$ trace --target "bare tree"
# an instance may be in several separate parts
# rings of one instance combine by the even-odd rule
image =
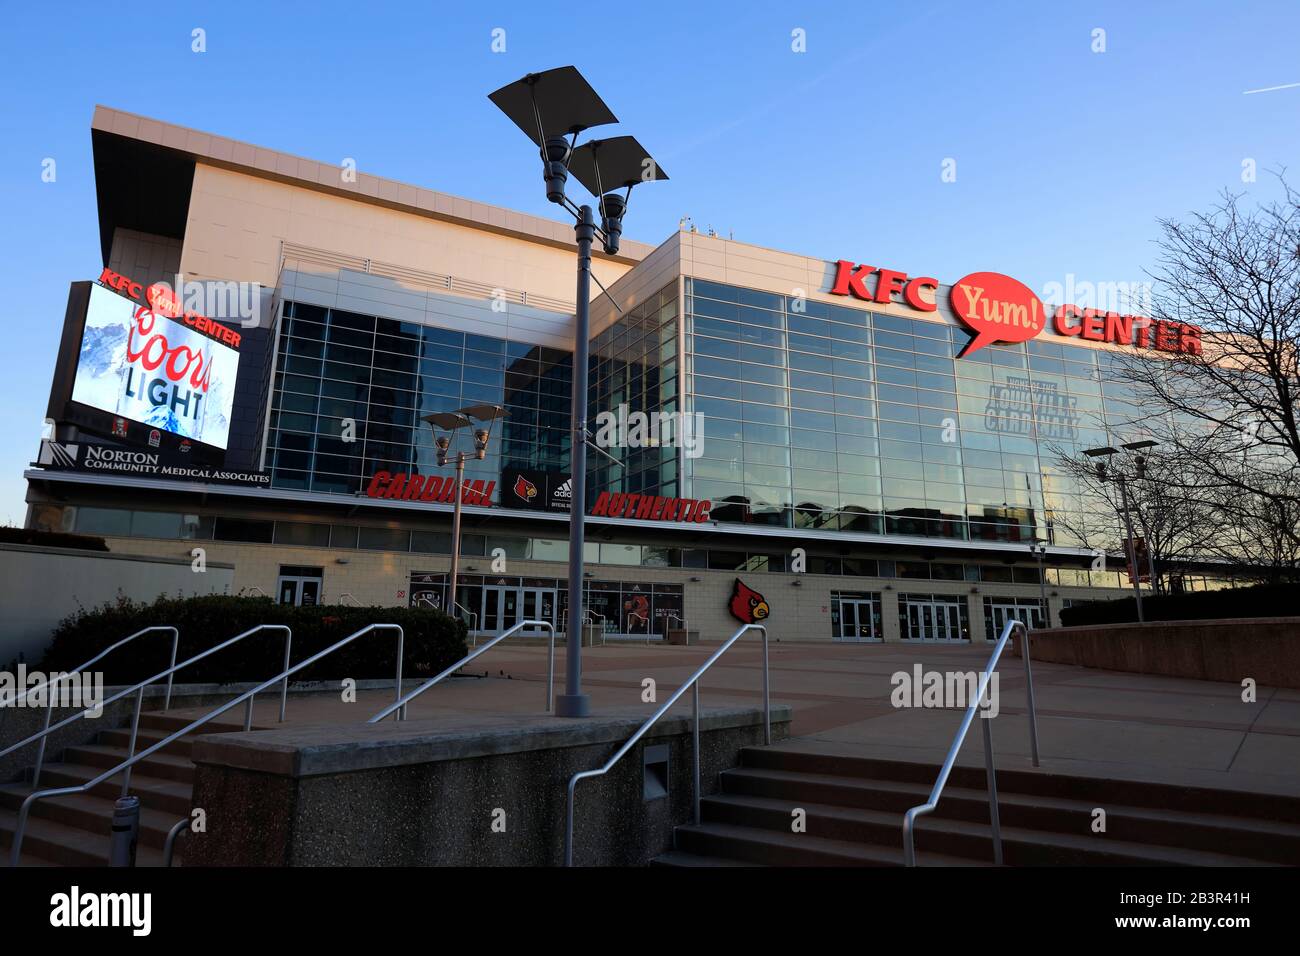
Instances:
[[[1249,207],[1242,195],[1225,192],[1217,206],[1184,222],[1163,220],[1150,312],[1153,323],[1191,324],[1202,328],[1202,350],[1138,355],[1120,360],[1114,374],[1131,386],[1143,414],[1136,426],[1161,444],[1161,458],[1178,463],[1176,472],[1166,477],[1202,516],[1208,510],[1221,516],[1201,538],[1200,547],[1242,569],[1254,567],[1265,576],[1293,573],[1300,529],[1300,429],[1294,401],[1300,382],[1300,196],[1279,173],[1280,199]]]
[[[1134,535],[1144,540],[1155,572],[1152,587],[1159,593],[1167,592],[1169,577],[1189,562],[1205,556],[1206,537],[1216,537],[1224,515],[1181,479],[1183,465],[1171,454],[1144,455],[1140,470],[1132,458],[1107,463],[1104,478],[1098,468],[1098,460],[1056,449],[1056,469],[1070,478],[1087,500],[1081,509],[1053,512],[1053,522],[1081,542],[1083,546],[1127,561],[1126,533],[1123,514],[1125,495],[1120,491],[1119,480],[1124,479]],[[1138,575],[1147,575],[1147,567],[1138,567]]]

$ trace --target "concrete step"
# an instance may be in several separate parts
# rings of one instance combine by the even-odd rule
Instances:
[[[1254,866],[1256,861],[1226,854],[1118,840],[1107,834],[1056,833],[1006,825],[1004,820],[1001,829],[1004,858],[1006,865],[1031,866],[1057,865],[1152,866]],[[850,843],[902,847],[902,816],[896,812],[814,804],[754,796],[724,795],[707,797],[700,804],[705,821],[790,833],[793,809],[797,806],[806,812],[806,835]],[[982,822],[925,817],[917,821],[916,842],[918,858],[927,864],[945,856],[993,860],[993,846],[987,814]]]
[[[186,782],[152,777],[146,774],[132,773],[130,791],[141,798],[142,806],[176,814],[176,820],[191,813],[192,785]],[[70,763],[49,764],[42,770],[41,789],[60,787],[79,786],[100,775],[106,768]],[[93,787],[89,793],[115,800],[121,794],[121,775],[119,774]]]
[[[1101,805],[1106,812],[1107,839],[1221,853],[1256,861],[1296,865],[1300,860],[1300,825],[1256,820],[1225,815],[1126,806],[1111,802]],[[721,777],[723,793],[780,799],[795,805],[800,802],[893,812],[899,827],[905,810],[925,802],[932,784],[764,769],[740,768],[723,772]],[[1092,802],[1008,791],[998,773],[1000,818],[1003,825],[1092,837],[1093,807]],[[987,790],[949,785],[931,819],[957,819],[987,824],[989,819]]]
[[[751,867],[762,866],[760,864],[722,857],[711,857],[692,854],[674,850],[664,854],[652,860],[650,866],[686,868],[744,867]]]
[[[902,866],[901,838],[894,847],[864,844],[795,833],[786,832],[717,822],[704,822],[699,825],[678,826],[675,831],[675,846],[678,851],[705,857],[721,857],[751,863],[776,866]],[[927,862],[934,864],[970,866],[988,864],[969,858],[930,854]]]
[[[124,728],[101,731],[95,742],[102,745],[126,749],[130,744],[130,728]],[[171,732],[156,729],[140,728],[137,734],[136,749],[137,753],[165,739]],[[187,735],[164,748],[157,753],[188,759],[192,751],[191,735]]]
[[[1048,770],[1021,771],[998,768],[998,790],[1075,800],[1103,807],[1116,803],[1116,795],[1121,793],[1123,806],[1221,815],[1244,819],[1300,824],[1300,797],[1122,779],[1072,775]],[[882,759],[813,751],[778,744],[771,747],[747,747],[741,752],[742,767],[816,773],[865,779],[883,779],[932,785],[940,767],[935,763]],[[982,766],[958,765],[950,775],[949,786],[983,790],[986,778]]]
[[[110,834],[115,798],[92,794],[74,794],[36,800],[28,817],[48,819],[85,831],[88,840]],[[139,840],[141,844],[162,849],[168,830],[183,817],[174,813],[148,806],[142,797]],[[0,809],[17,814],[24,800],[32,791],[30,786],[19,784],[0,785]]]
[[[188,757],[180,757],[157,752],[137,762],[132,768],[132,779],[138,774],[156,778],[180,781],[189,784],[193,783],[194,765]],[[128,749],[98,744],[69,747],[64,751],[63,762],[97,767],[106,770],[119,765],[128,759]]]
[[[110,838],[108,832],[96,837],[84,830],[42,817],[30,816],[24,832],[22,858],[35,857],[49,865],[95,867],[107,865]],[[3,862],[7,865],[17,821],[17,813],[4,808],[0,813],[0,847],[4,852]],[[159,866],[163,863],[161,850],[140,843],[137,848],[136,866]]]
[[[182,716],[171,713],[165,714],[155,713],[142,713],[140,723],[141,730],[161,731],[167,734],[183,729],[195,721],[197,716]],[[229,710],[219,718],[208,723],[192,732],[196,734],[243,732],[243,705]],[[264,725],[253,723],[252,730],[267,729]],[[214,704],[212,709],[220,705]]]

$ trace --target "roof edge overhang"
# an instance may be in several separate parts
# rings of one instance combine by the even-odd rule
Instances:
[[[559,248],[576,248],[572,225],[430,190],[358,171],[346,182],[338,165],[327,164],[96,104],[91,126],[95,165],[101,244],[105,263],[108,259],[115,227],[134,228],[183,239],[194,166],[202,164],[436,220]],[[635,266],[656,247],[624,238],[619,255],[610,256],[597,249],[592,252],[597,258]],[[144,228],[131,222],[161,223],[161,229]],[[177,188],[187,171],[182,198]],[[149,202],[145,202],[144,185],[153,183],[148,191]]]

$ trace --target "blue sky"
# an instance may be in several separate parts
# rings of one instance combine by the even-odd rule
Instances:
[[[978,269],[1005,272],[1040,290],[1046,283],[1139,281],[1151,262],[1157,219],[1208,207],[1225,186],[1269,198],[1272,168],[1300,165],[1300,86],[1247,96],[1244,91],[1300,82],[1300,5],[1293,2],[995,3],[661,3],[597,7],[626,15],[549,18],[539,4],[375,3],[360,4],[185,3],[61,4],[57,17],[36,3],[12,7],[0,40],[0,209],[0,276],[8,293],[7,346],[0,355],[0,522],[23,522],[23,470],[36,453],[69,281],[95,278],[100,267],[89,123],[96,102],[328,162],[354,157],[361,170],[550,217],[528,141],[485,99],[487,93],[529,71],[574,63],[632,132],[658,157],[672,181],[635,192],[625,225],[627,237],[658,244],[685,215],[745,242],[832,259],[845,258],[951,280]],[[1242,183],[1242,163],[1251,158],[1259,170],[1258,183]],[[194,28],[206,30],[207,53],[190,51]],[[56,159],[57,181],[41,182],[42,161]],[[806,53],[791,51],[794,29],[806,31]],[[956,160],[956,182],[940,178],[945,159]],[[505,30],[506,52],[490,49],[496,28]],[[1093,52],[1097,29],[1104,30],[1105,53]]]

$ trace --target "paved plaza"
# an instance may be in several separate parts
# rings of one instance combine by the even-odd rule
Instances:
[[[1260,679],[1257,702],[1245,703],[1238,685],[1105,671],[1041,662],[1033,667],[1042,767],[1065,772],[1300,795],[1300,691],[1270,688]],[[793,707],[792,734],[806,746],[879,757],[941,760],[962,716],[957,709],[894,708],[891,675],[920,663],[926,671],[978,671],[990,655],[988,646],[773,643],[771,650],[772,701]],[[470,677],[449,678],[410,705],[411,721],[435,720],[452,715],[538,713],[545,706],[546,649],[542,646],[501,645],[490,650],[466,668]],[[638,708],[649,715],[657,704],[642,702],[644,679],[654,679],[657,700],[663,702],[717,647],[614,645],[583,649],[584,689],[591,694],[593,710]],[[1023,666],[1019,658],[1004,658],[1000,668],[1000,713],[992,728],[999,768],[1030,767]],[[761,704],[761,655],[757,643],[733,646],[702,681],[702,704]],[[326,695],[291,695],[287,720],[301,724],[359,723],[392,699],[391,691],[363,691],[356,703],[344,704]],[[257,704],[256,723],[268,727],[275,723],[279,698],[270,692]],[[970,735],[960,762],[982,763],[979,734]],[[564,650],[556,648],[556,693],[563,691]],[[689,692],[676,707],[689,709]]]

